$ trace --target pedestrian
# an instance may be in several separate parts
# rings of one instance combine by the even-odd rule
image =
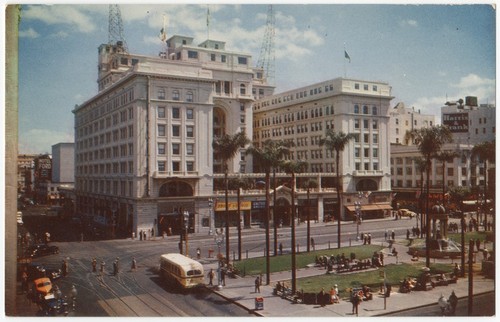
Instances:
[[[92,261],[92,272],[96,272],[96,270],[97,262],[95,258],[93,258]]]
[[[357,317],[358,315],[358,307],[361,300],[360,296],[357,291],[353,291],[351,296],[352,308],[352,314],[356,314]]]
[[[116,272],[119,273],[120,267],[119,262],[120,258],[118,257],[116,257]]]
[[[131,270],[134,271],[137,269],[137,265],[135,257],[133,257],[131,266]]]
[[[23,294],[28,291],[28,275],[26,271],[26,269],[24,269],[22,273],[22,277],[21,282],[22,280],[22,286],[21,284],[22,292]]]
[[[155,231],[154,226],[151,230],[151,234],[154,239],[155,236]]]
[[[223,269],[221,269],[220,273],[221,277],[221,281],[223,286],[227,285],[225,283],[225,281],[226,271]]]
[[[142,241],[143,236],[143,232],[142,229],[139,233],[140,237],[140,241]]]
[[[368,233],[367,239],[369,246],[371,243],[371,237],[372,239],[371,233]]]
[[[387,240],[388,234],[387,230],[386,228],[384,235],[385,240]]]
[[[282,255],[283,253],[283,246],[281,242],[280,241],[279,248],[279,254]]]
[[[454,291],[452,291],[451,295],[450,295],[448,300],[450,307],[450,313],[451,315],[455,315],[455,312],[458,301],[458,299]]]
[[[260,293],[260,279],[258,275],[255,280],[255,293]]]
[[[310,238],[311,246],[313,249],[314,252],[315,250],[315,243],[314,238],[310,237],[312,238]]]
[[[381,266],[384,266],[384,256],[383,252],[380,252],[379,255],[379,259]]]
[[[66,260],[63,260],[62,265],[62,273],[64,277],[66,277],[68,273],[68,264]]]
[[[104,273],[105,262],[103,261],[101,261],[100,266],[100,274],[103,275]]]
[[[196,251],[197,255],[197,259],[200,259],[201,257],[201,249],[198,247]]]
[[[113,263],[113,275],[116,276],[118,272],[117,266],[117,262],[116,259]]]
[[[395,240],[395,234],[394,230],[392,230],[391,235],[391,239],[394,240]]]
[[[481,242],[478,237],[475,242],[476,243],[476,247],[478,252],[480,251]]]
[[[321,307],[324,307],[325,305],[325,293],[324,288],[322,288],[319,294],[319,305],[320,303]]]
[[[406,234],[406,239],[409,239],[410,235],[410,232],[408,228]]]
[[[363,245],[366,245],[367,243],[367,235],[363,233],[362,235],[363,239]]]
[[[213,286],[213,279],[215,274],[214,273],[213,269],[210,269],[209,274],[208,272],[209,284],[211,286]]]

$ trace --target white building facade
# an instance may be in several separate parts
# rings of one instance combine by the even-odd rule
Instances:
[[[361,202],[363,212],[368,216],[385,216],[391,208],[390,163],[389,112],[391,97],[391,87],[387,83],[340,78],[330,80],[256,100],[254,104],[254,132],[253,141],[260,144],[269,139],[275,140],[279,139],[292,141],[294,145],[290,158],[309,162],[307,173],[297,176],[313,178],[318,182],[318,189],[313,193],[319,218],[332,215],[333,204],[337,203],[335,189],[336,172],[335,155],[325,147],[318,144],[328,130],[332,129],[337,132],[352,133],[356,138],[350,141],[341,154],[340,169],[342,192],[342,219],[352,218],[355,202]]]
[[[409,131],[422,128],[431,127],[436,125],[435,116],[431,115],[421,114],[419,110],[415,111],[414,107],[410,108],[405,107],[404,103],[400,102],[395,107],[390,110],[390,125],[389,127],[390,131],[389,135],[390,139],[390,143],[399,144],[410,144],[412,143],[405,140],[405,134]]]
[[[227,51],[223,42],[208,40],[196,47],[190,37],[174,36],[167,40],[168,51],[157,58],[126,53],[121,43],[99,46],[99,63],[98,94],[74,109],[75,121],[75,155],[76,209],[95,223],[104,227],[110,236],[138,234],[145,231],[152,236],[180,228],[177,213],[181,211],[189,211],[189,230],[194,231],[209,230],[214,221],[212,203],[214,174],[221,171],[221,161],[213,158],[212,143],[214,135],[231,134],[243,131],[252,137],[252,113],[251,104],[256,96],[272,93],[274,87],[266,85],[262,71],[252,68],[251,55]],[[236,158],[229,166],[229,172],[248,172],[252,167],[251,160]]]

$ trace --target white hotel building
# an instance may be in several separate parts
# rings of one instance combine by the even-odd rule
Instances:
[[[307,173],[298,174],[299,206],[305,189],[301,189],[301,179],[314,178],[319,185],[311,194],[312,206],[320,220],[332,215],[333,205],[338,202],[334,188],[336,187],[335,158],[327,148],[318,144],[328,129],[333,129],[337,132],[351,133],[355,135],[355,139],[350,141],[341,154],[340,165],[340,174],[342,190],[342,219],[351,219],[354,212],[354,202],[361,201],[363,213],[367,218],[387,215],[390,208],[391,197],[389,115],[391,97],[391,88],[388,83],[341,78],[337,78],[259,99],[253,104],[253,141],[261,143],[268,139],[279,139],[292,141],[294,145],[290,158],[294,160],[301,160],[309,162]],[[290,204],[291,200],[289,194],[281,194],[282,201],[277,200],[278,205]]]

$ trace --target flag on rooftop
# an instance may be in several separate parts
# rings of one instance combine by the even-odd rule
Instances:
[[[345,58],[349,60],[349,64],[351,61],[351,59],[349,55],[346,50],[344,50],[344,54]]]

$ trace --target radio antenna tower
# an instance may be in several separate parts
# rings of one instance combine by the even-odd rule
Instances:
[[[275,76],[275,51],[274,47],[275,29],[275,19],[273,11],[273,6],[269,4],[268,9],[266,25],[266,29],[260,52],[259,58],[257,63],[257,67],[264,69],[264,74],[269,84],[274,84]]]
[[[128,52],[127,45],[124,36],[123,28],[123,24],[121,16],[121,12],[118,4],[110,4],[109,7],[108,35],[108,44],[113,45],[121,45],[124,52]]]

